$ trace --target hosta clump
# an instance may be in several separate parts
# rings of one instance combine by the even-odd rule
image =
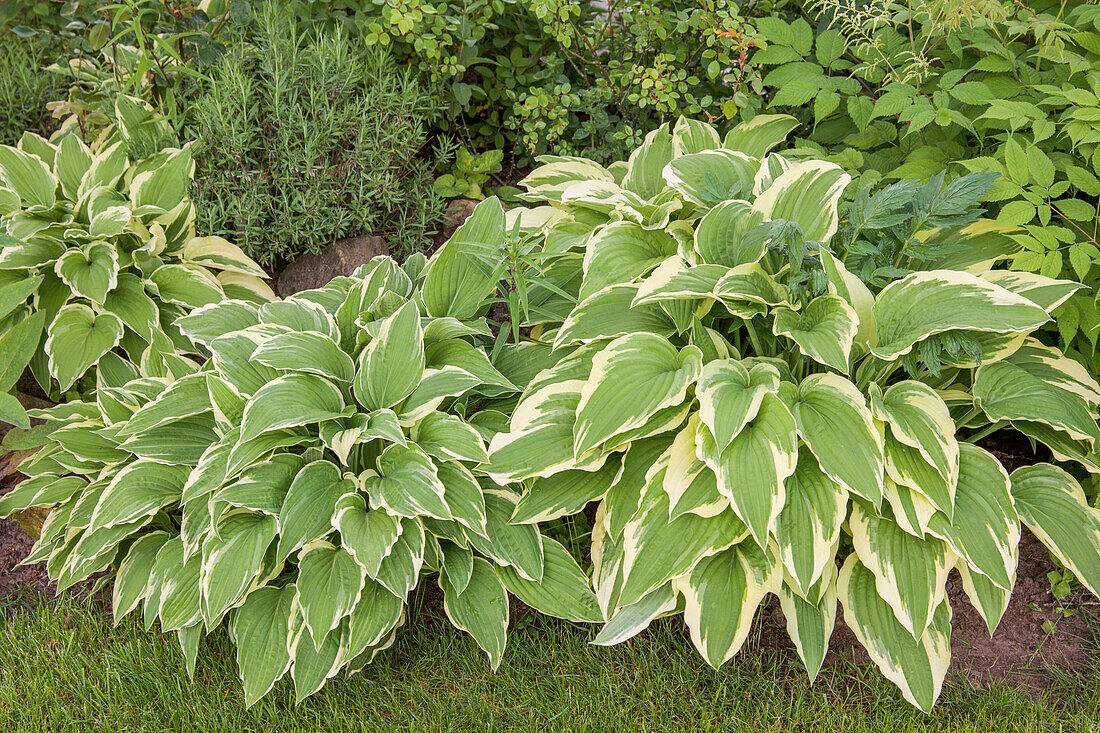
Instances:
[[[1050,446],[1056,456],[1096,473],[1100,386],[1076,363],[1030,336],[1079,285],[1033,274],[990,270],[997,256],[950,227],[917,236],[961,243],[928,269],[899,275],[875,293],[827,249],[838,226],[838,202],[850,178],[834,164],[766,153],[790,131],[790,120],[772,116],[735,128],[724,141],[706,124],[684,121],[652,133],[627,163],[604,168],[584,159],[554,158],[527,178],[528,199],[549,202],[520,219],[542,245],[537,278],[555,289],[534,289],[530,339],[497,351],[502,365],[522,353],[534,364],[506,431],[492,438],[486,470],[497,482],[525,482],[513,521],[534,522],[567,515],[599,502],[592,542],[592,584],[607,621],[595,643],[614,644],[642,631],[657,616],[682,613],[700,653],[717,668],[743,644],[756,609],[768,593],[778,595],[794,644],[812,679],[821,667],[838,609],[875,662],[912,703],[927,711],[934,705],[949,665],[951,608],[944,587],[952,568],[992,633],[1005,611],[1015,580],[1022,520],[1093,593],[1100,591],[1100,518],[1071,474],[1050,464],[1019,468],[1011,475],[974,440],[997,429],[1014,429]],[[923,348],[924,359],[902,362]]]
[[[196,347],[171,324],[193,309],[234,296],[260,300],[271,297],[263,271],[237,248],[219,237],[195,237],[194,213],[187,194],[194,168],[189,147],[168,148],[138,162],[127,159],[126,140],[159,121],[137,103],[122,97],[118,101],[119,125],[90,147],[82,141],[75,126],[68,126],[48,140],[27,132],[16,147],[0,146],[0,340],[6,362],[0,388],[6,394],[27,363],[44,392],[56,396],[78,386],[104,355],[118,348],[150,375],[181,370],[179,354],[194,353]],[[0,420],[25,424],[26,418],[12,396],[4,394]]]
[[[53,507],[27,562],[43,561],[62,590],[102,570],[114,579],[113,603],[116,620],[139,609],[146,625],[177,633],[191,669],[201,637],[228,619],[248,705],[265,695],[289,670],[299,701],[342,669],[358,670],[390,644],[406,615],[406,600],[425,572],[437,573],[447,615],[456,627],[469,632],[497,667],[506,643],[510,593],[545,613],[575,620],[602,619],[585,575],[563,547],[531,526],[508,524],[517,500],[512,492],[487,480],[480,468],[487,458],[483,427],[464,417],[468,403],[517,391],[475,343],[488,332],[483,318],[424,317],[414,284],[425,260],[413,259],[405,270],[381,257],[327,286],[262,306],[232,299],[202,307],[179,321],[180,330],[212,354],[205,367],[174,379],[136,376],[112,385],[101,379],[94,401],[34,412],[54,427],[45,446],[21,470],[31,476],[0,501],[0,516],[31,506]]]

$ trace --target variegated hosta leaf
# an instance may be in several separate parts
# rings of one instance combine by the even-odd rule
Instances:
[[[847,513],[848,492],[823,473],[811,452],[804,447],[799,452],[798,464],[793,474],[785,481],[786,501],[776,521],[774,535],[777,542],[779,555],[789,576],[789,582],[803,598],[816,602],[810,592],[830,567],[835,567],[835,554],[842,524]]]
[[[881,503],[884,474],[884,457],[882,441],[864,397],[850,381],[835,373],[811,374],[794,389],[781,390],[780,394],[786,399],[797,426],[798,434],[816,457],[821,468],[828,476],[851,492],[868,500],[877,506]]]
[[[844,373],[848,373],[849,356],[858,328],[859,318],[856,312],[848,303],[838,296],[827,294],[815,298],[799,312],[785,307],[776,309],[773,330],[776,336],[787,336],[795,342],[802,354]]]
[[[546,478],[537,478],[530,481],[526,492],[521,495],[510,522],[516,524],[538,523],[577,513],[589,503],[602,497],[608,490],[620,472],[621,464],[616,460],[609,459],[597,471],[567,470]]]
[[[893,520],[875,516],[864,511],[857,502],[853,506],[849,524],[852,534],[852,542],[862,567],[867,568],[874,576],[879,597],[892,609],[899,623],[918,641],[924,634],[945,597],[945,586],[949,570],[954,564],[945,543],[935,538],[920,539],[904,531]]]
[[[1096,596],[1100,596],[1100,554],[1096,551],[1100,543],[1100,511],[1090,506],[1082,489],[1076,480],[1062,469],[1047,463],[1017,468],[1011,475],[1011,490],[1015,507],[1024,523],[1062,563],[1073,572],[1076,578]]]
[[[748,423],[756,417],[766,393],[778,391],[779,373],[774,367],[765,363],[755,364],[748,368],[737,360],[725,359],[712,361],[703,368],[696,386],[696,396],[700,403],[699,415],[713,437],[719,451],[724,450]]]
[[[499,259],[497,254],[504,240],[505,217],[503,209],[497,197],[491,197],[476,206],[473,213],[455,232],[445,245],[432,256],[425,271],[421,295],[427,314],[435,317],[452,316],[461,320],[475,317],[481,311],[483,304],[496,288],[498,279],[492,273]]]
[[[666,123],[647,134],[642,145],[632,152],[627,162],[627,169],[622,181],[622,187],[638,195],[644,199],[650,199],[658,195],[665,187],[666,183],[663,176],[664,167],[673,159],[673,142]]]
[[[621,337],[613,341],[594,357],[591,375],[581,389],[574,432],[574,458],[579,459],[587,452],[615,436],[644,425],[648,419],[660,410],[682,402],[688,386],[699,376],[702,367],[701,354],[696,347],[688,346],[678,352],[666,340],[651,334],[639,333]]]
[[[55,273],[77,295],[98,304],[103,304],[109,291],[113,290],[118,283],[119,267],[118,255],[114,245],[99,240],[78,248],[70,248],[56,261]]]
[[[424,365],[423,334],[416,304],[410,301],[384,320],[378,335],[361,354],[353,388],[357,400],[369,410],[391,408],[410,395],[422,380]]]
[[[489,657],[492,668],[496,670],[499,665],[506,645],[509,610],[507,591],[489,563],[480,558],[475,558],[472,573],[466,588],[459,593],[443,574],[439,576],[439,583],[444,593],[444,608],[448,618],[454,626],[470,634]]]
[[[685,597],[685,620],[690,630],[693,643],[707,662],[716,669],[726,662],[740,649],[748,635],[756,609],[767,593],[778,591],[782,576],[782,568],[773,545],[762,550],[753,542],[744,542],[704,558],[685,576],[676,581],[675,586]]]
[[[705,425],[699,428],[697,442],[697,452],[716,475],[718,491],[729,499],[732,510],[747,526],[757,544],[763,548],[785,501],[785,481],[795,470],[798,455],[795,420],[785,405],[775,394],[768,392],[763,397],[757,414],[738,434],[728,447],[720,451]]]
[[[662,486],[668,497],[670,522],[683,514],[690,513],[706,518],[718,515],[730,506],[729,500],[719,492],[716,474],[697,455],[696,444],[700,422],[699,413],[693,413],[686,425],[676,436],[668,450],[668,461]]]
[[[727,132],[722,147],[741,152],[753,158],[762,158],[774,147],[785,140],[791,131],[798,127],[799,123],[796,118],[790,115],[776,114],[765,115],[757,114],[750,121],[741,122]]]
[[[355,374],[355,366],[350,356],[339,348],[338,344],[330,337],[320,333],[304,332],[278,334],[265,341],[253,354],[254,359],[274,369],[310,373],[348,384]]]
[[[633,305],[639,289],[635,284],[618,284],[606,287],[580,302],[563,322],[554,339],[555,348],[573,344],[586,343],[636,333],[652,333],[661,336],[670,336],[675,330],[675,324],[658,303]]]
[[[772,181],[753,202],[753,210],[761,212],[767,219],[781,219],[798,223],[807,239],[826,243],[836,232],[838,225],[838,206],[840,197],[852,178],[838,166],[824,161],[805,161],[789,168]]]
[[[908,380],[894,384],[881,393],[876,386],[870,390],[872,412],[876,419],[886,422],[892,435],[896,440],[917,451],[924,460],[933,467],[951,488],[958,480],[959,443],[955,437],[955,423],[944,400],[931,388],[920,382]],[[950,518],[952,512],[946,511]]]
[[[676,241],[663,231],[648,231],[633,222],[618,221],[597,230],[587,242],[584,260],[584,276],[579,295],[581,300],[610,285],[627,282],[646,273],[677,251]]]
[[[47,328],[48,337],[45,343],[45,351],[49,358],[50,372],[57,380],[62,391],[68,391],[79,378],[107,352],[117,345],[123,334],[123,323],[116,315],[107,312],[96,314],[85,305],[71,304],[60,309]]]
[[[730,268],[759,262],[767,248],[766,228],[760,226],[765,220],[763,213],[752,211],[748,202],[735,200],[725,202],[712,207],[695,225],[693,248],[703,263]]]
[[[836,582],[837,572],[836,564],[831,562],[826,567],[826,571],[819,581],[820,585],[817,592],[809,595],[820,598],[811,604],[802,594],[794,592],[786,582],[781,585],[778,594],[788,633],[807,671],[811,684],[816,679],[828,650],[829,642],[834,629],[838,602]]]
[[[340,498],[355,486],[350,480],[343,479],[337,466],[329,461],[317,460],[306,465],[296,475],[288,490],[278,516],[279,537],[276,558],[281,562],[298,549],[328,534],[332,529],[331,523]]]
[[[975,405],[980,406],[992,422],[1004,420],[1022,420],[1040,422],[1066,433],[1073,439],[1083,441],[1095,449],[1100,441],[1100,429],[1097,425],[1094,413],[1084,398],[1051,382],[1030,373],[1023,367],[1005,360],[981,365],[975,374],[973,390]]]
[[[292,584],[279,589],[271,586],[260,588],[249,594],[243,605],[232,614],[230,628],[235,643],[238,668],[244,688],[246,707],[250,706],[266,695],[290,668],[292,660],[289,648],[291,625],[295,613],[296,587]]]
[[[637,602],[651,591],[691,570],[701,559],[740,542],[748,534],[744,524],[731,510],[709,519],[688,513],[670,521],[668,498],[662,487],[664,471],[660,470],[654,474],[646,488],[641,507],[625,527],[623,533],[625,578],[617,606],[626,606]]]
[[[674,156],[687,155],[721,147],[721,141],[717,132],[713,126],[706,122],[695,120],[681,116],[674,125],[672,137]]]
[[[202,613],[207,629],[215,628],[229,609],[237,605],[245,596],[251,584],[263,572],[263,559],[277,532],[277,525],[274,517],[242,510],[231,510],[216,523],[216,532],[207,536],[202,546],[202,565],[200,579],[202,599]]]
[[[350,552],[325,541],[318,541],[309,544],[299,553],[297,587],[298,603],[302,611],[303,619],[315,646],[318,650],[330,632],[337,628],[343,618],[349,614],[358,602],[366,576],[364,569]]]
[[[879,593],[876,576],[862,564],[857,554],[851,554],[844,565],[837,580],[838,596],[844,608],[845,621],[867,651],[871,659],[885,676],[901,690],[905,699],[925,712],[930,712],[940,692],[950,664],[951,607],[945,597],[937,606],[923,635],[915,640],[909,630],[899,623],[892,608]]]
[[[389,445],[377,459],[378,475],[363,477],[363,487],[370,495],[372,508],[382,508],[393,515],[412,518],[423,514],[445,520],[453,518],[444,498],[444,487],[439,478],[438,471],[430,457],[414,444],[409,446]]]
[[[1018,561],[1018,544],[1021,536],[1019,521],[1010,490],[1009,476],[994,456],[983,449],[964,442],[961,447],[958,487],[955,496],[955,515],[950,521],[942,512],[934,515],[928,523],[929,531],[947,542],[953,551],[965,560],[972,570],[985,576],[995,585],[1006,591],[1011,591]]]
[[[858,323],[855,341],[865,345],[875,344],[877,337],[877,329],[873,310],[874,297],[864,282],[845,268],[844,264],[823,248],[818,253],[824,271],[829,281],[829,291],[845,300],[853,309],[857,315]]]
[[[509,431],[496,434],[489,446],[489,464],[484,468],[491,478],[502,485],[512,481],[539,476],[550,476],[562,470],[577,467],[574,457],[574,428],[583,380],[568,380],[549,384],[531,393],[523,399],[512,414]]]
[[[343,416],[344,400],[340,390],[335,385],[323,378],[307,374],[290,374],[275,379],[262,386],[249,400],[244,409],[239,442],[244,443],[265,433],[282,428],[301,426]]]
[[[1047,322],[1050,318],[1043,309],[1024,297],[968,273],[955,271],[929,271],[913,273],[886,286],[878,295],[873,310],[877,326],[877,344],[870,347],[873,353],[882,360],[893,360],[907,353],[919,342],[935,334],[947,331],[972,331],[1005,334],[1027,334]]]
[[[675,612],[677,608],[678,593],[673,589],[672,583],[668,583],[651,592],[634,604],[619,607],[593,640],[594,645],[610,646],[626,640],[645,630],[655,618]]]
[[[528,606],[544,614],[576,622],[598,622],[604,620],[597,600],[589,585],[588,579],[577,563],[560,543],[547,537],[543,538],[544,558],[544,571],[541,583],[526,579],[510,566],[497,567],[497,573],[507,590]]]
[[[746,199],[751,193],[753,179],[760,165],[760,161],[738,151],[718,148],[679,156],[671,161],[664,169],[663,176],[668,185],[683,195],[686,200],[699,206],[707,208],[731,199]]]

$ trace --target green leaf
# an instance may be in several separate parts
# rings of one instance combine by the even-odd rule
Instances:
[[[701,354],[695,346],[688,346],[678,352],[666,340],[652,334],[641,333],[623,336],[613,341],[594,357],[591,375],[581,389],[574,432],[574,457],[579,458],[590,450],[619,434],[641,426],[660,409],[678,404],[683,401],[687,388],[699,375],[702,367]]]
[[[491,197],[477,205],[468,219],[458,228],[445,245],[432,256],[425,271],[422,289],[422,298],[427,314],[435,317],[452,316],[461,320],[475,317],[482,311],[486,300],[497,287],[497,279],[493,275],[499,249],[504,239],[505,218],[503,209],[497,197]]]
[[[383,561],[393,548],[401,533],[401,524],[399,519],[382,510],[367,510],[366,503],[361,493],[345,494],[335,505],[335,513],[332,519],[332,527],[339,531],[342,545],[364,569],[369,577],[376,577]]]
[[[784,583],[781,587],[778,594],[788,634],[806,668],[811,683],[816,679],[828,650],[828,646],[835,624],[838,598],[835,580],[837,572],[835,564],[831,563],[827,566],[828,577],[822,579],[821,600],[813,603],[796,594]]]
[[[688,513],[669,521],[669,499],[662,487],[665,469],[658,464],[647,483],[640,508],[625,526],[623,532],[624,559],[623,566],[624,580],[618,602],[618,606],[630,606],[669,581],[688,572],[703,558],[740,542],[748,534],[745,525],[732,511],[727,510],[714,517],[706,518]]]
[[[522,602],[543,614],[576,622],[599,622],[604,620],[596,598],[590,587],[588,578],[568,552],[561,544],[551,538],[544,538],[544,571],[542,581],[537,583],[523,577],[512,567],[497,567],[497,573],[506,588]]]
[[[30,277],[22,277],[14,282],[0,288],[0,318],[5,318],[19,307],[25,304],[28,298],[34,294],[43,280],[43,276],[34,276]]]
[[[1050,464],[1037,464],[1016,469],[1011,476],[1011,489],[1015,507],[1024,523],[1054,555],[1095,596],[1100,596],[1100,555],[1095,551],[1100,541],[1100,511],[1090,506],[1082,489],[1076,480],[1062,469]]]
[[[1100,429],[1088,404],[1083,398],[1008,361],[1000,361],[981,365],[974,376],[973,390],[975,405],[981,408],[993,423],[1002,420],[1024,420],[1040,422],[1065,432],[1074,439],[1086,441],[1090,446],[1100,447]]]
[[[507,591],[489,563],[480,558],[475,558],[473,569],[469,582],[463,592],[458,592],[443,574],[439,576],[439,583],[444,593],[444,609],[448,618],[455,627],[470,634],[489,657],[492,669],[497,670],[506,645],[509,610]]]
[[[938,697],[950,664],[951,609],[946,599],[938,606],[924,635],[917,641],[897,620],[890,605],[880,596],[875,575],[863,565],[856,554],[851,554],[841,570],[837,583],[838,596],[844,608],[845,621],[868,652],[871,659],[885,676],[901,690],[906,700],[928,713]]]
[[[344,408],[343,398],[339,389],[330,382],[320,377],[306,374],[291,374],[276,379],[262,386],[246,404],[243,415],[239,445],[244,443],[264,433],[284,428],[310,424],[342,416]]]
[[[156,292],[162,300],[185,307],[190,310],[217,303],[226,298],[218,281],[204,268],[175,264],[169,264],[158,267],[147,279],[156,287]]]
[[[757,416],[765,394],[778,391],[779,375],[774,366],[764,363],[755,364],[748,368],[738,361],[730,359],[712,361],[704,366],[695,388],[700,407],[699,414],[702,421],[709,429],[719,451],[723,451],[749,422]]]
[[[830,372],[807,376],[788,400],[797,428],[798,434],[816,457],[823,472],[849,491],[868,500],[876,507],[881,503],[884,472],[884,453],[882,441],[864,397],[850,381]]]
[[[627,162],[627,169],[622,181],[622,188],[635,193],[645,199],[650,199],[656,196],[665,188],[664,169],[671,162],[673,155],[673,142],[666,123],[647,133],[642,145],[632,152]]]
[[[244,689],[246,708],[252,705],[271,691],[275,683],[284,676],[291,666],[291,658],[289,647],[290,626],[295,604],[295,586],[291,584],[282,588],[268,587],[259,588],[248,595],[243,605],[233,613],[230,627],[236,647],[236,658]]]
[[[858,330],[859,317],[854,309],[843,299],[835,295],[825,294],[814,299],[799,312],[788,308],[776,308],[773,326],[773,334],[790,337],[798,346],[801,353],[823,364],[847,374],[850,351]]]
[[[773,393],[766,393],[763,398],[758,413],[738,434],[726,449],[719,451],[710,432],[701,426],[697,443],[699,454],[716,475],[718,491],[728,498],[733,511],[745,522],[758,545],[763,546],[785,501],[784,480],[794,472],[797,459],[797,445],[794,420],[787,408]]]
[[[62,392],[69,390],[77,380],[107,352],[118,344],[123,332],[123,324],[118,317],[110,313],[95,314],[89,307],[78,304],[70,304],[61,308],[48,328],[48,337],[45,343],[45,351],[49,358],[51,374],[57,379]]]
[[[358,601],[366,577],[364,570],[349,552],[326,542],[322,541],[307,545],[299,555],[297,580],[298,604],[302,611],[304,623],[309,631],[314,646],[319,650],[328,634],[338,627],[342,619],[351,612]]]
[[[353,391],[358,401],[369,410],[393,407],[410,395],[421,381],[424,368],[424,357],[423,334],[416,304],[410,301],[384,320],[377,336],[360,355],[358,368],[353,386]]]

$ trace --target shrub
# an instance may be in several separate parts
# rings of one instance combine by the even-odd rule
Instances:
[[[271,4],[259,16],[255,44],[238,47],[217,65],[195,109],[197,227],[204,233],[231,237],[263,265],[287,260],[306,252],[315,252],[339,238],[369,233],[391,236],[396,250],[415,251],[442,215],[443,199],[431,189],[433,162],[419,157],[427,142],[426,125],[433,115],[430,100],[405,70],[399,70],[388,59],[335,31],[323,34],[309,46],[296,23]]]
[[[265,273],[234,246],[218,237],[194,237],[193,210],[187,195],[193,165],[189,147],[169,148],[142,160],[128,160],[124,138],[135,139],[161,121],[134,100],[120,96],[117,109],[122,125],[89,148],[71,124],[48,140],[26,132],[17,147],[0,146],[0,339],[6,361],[0,386],[6,394],[27,364],[39,385],[50,396],[94,385],[95,368],[103,357],[119,348],[145,377],[162,377],[186,368],[182,354],[195,353],[194,346],[171,323],[191,309],[231,296],[265,300],[273,294],[261,279]],[[4,394],[3,421],[25,424],[27,419],[14,399]],[[113,367],[128,373],[134,367],[112,358]]]
[[[50,126],[50,117],[46,104],[54,99],[60,93],[56,79],[43,72],[49,60],[49,49],[36,39],[23,39],[7,32],[0,32],[0,77],[6,81],[0,88],[0,106],[6,113],[0,130],[0,144],[15,144],[24,131],[32,131],[38,134],[47,134]]]
[[[592,540],[593,586],[607,621],[594,643],[613,644],[634,636],[658,616],[682,613],[701,656],[718,668],[744,643],[757,606],[769,592],[778,595],[795,646],[812,680],[824,659],[840,601],[849,625],[875,662],[911,703],[926,711],[934,705],[949,665],[951,608],[944,591],[949,571],[958,569],[966,594],[993,633],[1007,605],[1015,580],[1021,519],[1094,594],[1100,592],[1100,518],[1071,474],[1049,464],[1007,470],[974,441],[997,429],[1013,429],[1052,448],[1055,455],[1094,473],[1100,386],[1076,363],[1032,336],[1080,285],[1033,274],[989,269],[1009,239],[982,230],[973,201],[988,185],[988,175],[930,188],[908,185],[862,203],[863,228],[892,230],[897,238],[865,240],[863,249],[900,244],[897,267],[865,282],[849,269],[855,237],[838,238],[840,197],[851,178],[834,164],[767,153],[795,126],[791,118],[758,116],[721,139],[710,125],[684,120],[655,130],[627,162],[606,168],[582,158],[552,158],[526,178],[527,199],[545,203],[527,214],[528,247],[541,251],[539,279],[557,286],[527,300],[561,316],[532,315],[530,337],[496,353],[501,365],[523,357],[529,375],[506,430],[493,437],[485,470],[496,482],[524,482],[513,521],[539,521],[569,515],[598,500]]]
[[[804,19],[761,18],[757,21],[759,49],[750,58],[761,69],[768,110],[793,112],[805,123],[806,135],[800,145],[862,174],[862,180],[928,178],[946,169],[953,175],[986,169],[1002,174],[989,199],[998,224],[1014,228],[1011,269],[1086,282],[1095,291],[1100,256],[1097,209],[1100,186],[1097,154],[1100,82],[1096,66],[1099,59],[1100,7],[1081,3],[937,3],[922,1],[858,5],[846,0],[825,0],[808,4],[821,23],[817,34]],[[1092,290],[1080,290],[1058,309],[1056,327],[1064,350],[1095,373],[1100,367],[1096,348],[1100,315]]]
[[[479,467],[486,459],[483,424],[463,416],[476,400],[516,391],[510,381],[490,364],[477,342],[490,334],[473,307],[463,319],[422,317],[414,285],[424,267],[422,256],[401,267],[381,257],[320,289],[261,306],[233,299],[211,304],[179,320],[178,328],[212,355],[205,368],[168,380],[133,379],[122,383],[103,383],[96,403],[81,403],[33,413],[47,420],[49,441],[21,471],[32,476],[0,501],[0,516],[30,505],[53,507],[28,561],[44,560],[62,590],[105,568],[114,579],[113,603],[116,620],[139,608],[148,627],[158,618],[163,632],[177,632],[191,672],[200,638],[228,618],[248,706],[264,696],[289,669],[298,701],[315,692],[340,669],[358,670],[389,645],[405,617],[406,600],[426,570],[437,574],[446,613],[455,626],[471,634],[497,667],[505,647],[510,593],[548,614],[580,621],[601,617],[586,577],[562,546],[532,526],[508,524],[516,505],[514,493],[487,480]],[[455,234],[454,242],[504,234],[504,214],[492,200]]]

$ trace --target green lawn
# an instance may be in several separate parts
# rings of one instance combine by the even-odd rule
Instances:
[[[812,688],[795,661],[777,653],[743,654],[717,674],[700,660],[678,621],[661,623],[632,642],[609,650],[589,645],[593,630],[538,619],[513,630],[501,669],[494,675],[473,641],[441,622],[424,617],[400,636],[396,645],[363,673],[331,681],[322,691],[295,709],[287,681],[249,711],[244,710],[232,652],[224,633],[209,639],[202,649],[194,682],[187,679],[174,638],[148,633],[129,620],[116,630],[101,607],[66,601],[0,617],[0,732],[181,731],[192,733],[223,731],[482,731],[486,730],[653,731],[1081,731],[1100,730],[1100,673],[1063,677],[1039,700],[1006,687],[977,692],[960,683],[949,683],[933,716],[914,710],[873,670],[850,667],[825,671]]]

